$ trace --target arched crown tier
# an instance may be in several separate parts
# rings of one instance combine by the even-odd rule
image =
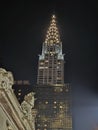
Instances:
[[[52,16],[49,27],[48,28],[45,40],[44,44],[45,43],[49,43],[47,44],[51,43],[49,44],[54,43],[61,43],[59,31],[57,26],[56,17],[57,16],[53,15]]]

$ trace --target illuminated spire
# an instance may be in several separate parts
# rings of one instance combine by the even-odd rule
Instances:
[[[56,20],[56,16],[54,15],[53,14],[50,22],[50,25],[47,32],[46,36],[45,43],[61,43],[60,36],[56,23],[57,23]]]

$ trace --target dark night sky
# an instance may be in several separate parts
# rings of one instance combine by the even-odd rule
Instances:
[[[3,67],[8,70],[12,71],[16,80],[21,79],[29,79],[32,85],[36,83],[37,70],[38,54],[40,54],[43,41],[44,41],[47,28],[48,27],[51,15],[55,12],[57,19],[62,41],[63,47],[63,53],[66,53],[65,58],[66,62],[65,67],[65,82],[70,82],[72,85],[73,107],[73,124],[74,130],[92,130],[98,123],[98,90],[97,86],[98,86],[97,80],[98,72],[97,49],[96,41],[97,37],[96,28],[97,4],[94,0],[92,1],[82,0],[78,1],[74,0],[73,1],[69,0],[64,1],[60,0],[54,1],[47,1],[40,3],[38,2],[34,3],[34,0],[25,2],[22,0],[20,1],[9,1],[7,2],[3,1],[0,5],[0,14],[1,12],[0,19],[1,17],[0,24],[0,29],[1,33],[0,38],[0,67]]]

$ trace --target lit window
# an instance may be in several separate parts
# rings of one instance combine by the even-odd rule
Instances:
[[[48,60],[45,60],[45,62],[48,62]]]
[[[39,69],[44,69],[44,67],[39,67]]]
[[[55,104],[58,102],[54,101],[54,105]]]
[[[49,54],[52,56],[54,54]]]
[[[45,69],[48,69],[48,67],[45,67]]]
[[[47,125],[48,124],[43,125],[46,127]]]
[[[30,85],[30,82],[27,80],[23,80],[23,84],[26,85]]]
[[[45,104],[48,104],[48,101],[46,101]]]
[[[58,64],[61,64],[59,61]]]
[[[39,63],[42,65],[45,63],[41,62]]]
[[[59,66],[57,66],[57,69],[59,69]]]
[[[57,80],[61,80],[61,77],[57,77]]]
[[[62,109],[64,107],[62,106],[58,106]]]
[[[21,93],[18,93],[18,95],[21,95]]]

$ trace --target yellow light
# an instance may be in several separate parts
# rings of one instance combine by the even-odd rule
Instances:
[[[62,106],[58,106],[62,109],[64,107]]]
[[[48,67],[45,67],[45,69],[48,69]]]
[[[45,62],[48,62],[48,60],[45,60]]]
[[[48,43],[52,37],[55,41],[53,42],[58,43],[59,43],[59,33],[56,23],[55,16],[53,14],[52,19],[50,23],[50,25],[48,29],[47,34],[46,36],[47,40],[45,39],[46,42],[45,43],[47,42]],[[49,40],[49,41],[48,42],[48,40]]]
[[[39,63],[42,65],[45,63],[41,62]]]
[[[53,14],[52,18],[56,18],[55,14],[54,16]]]
[[[18,93],[19,97],[21,94],[22,93]]]
[[[55,104],[58,102],[54,101],[54,105]]]
[[[48,124],[43,125],[46,127],[47,125]]]
[[[55,23],[55,20],[53,18],[52,22]]]
[[[44,69],[44,67],[39,67],[39,69]]]
[[[48,104],[48,101],[46,101],[45,104]]]

